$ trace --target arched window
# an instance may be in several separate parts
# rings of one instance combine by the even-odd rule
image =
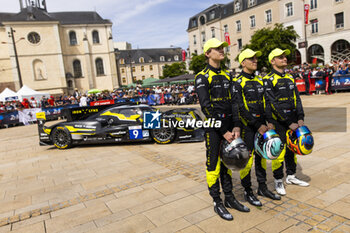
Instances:
[[[140,57],[139,60],[140,63],[144,63],[144,58],[142,57]]]
[[[96,72],[97,76],[99,76],[104,75],[104,71],[103,60],[101,58],[97,58],[95,61],[96,68]]]
[[[99,35],[98,31],[94,30],[92,33],[93,40],[93,44],[99,44],[100,42]]]
[[[77,45],[77,39],[75,31],[70,31],[69,34],[70,45]]]
[[[161,56],[160,59],[160,61],[165,61],[165,57],[163,56]]]
[[[179,60],[179,56],[177,55],[175,55],[174,58],[175,61],[178,61]]]
[[[122,57],[120,60],[120,64],[125,64],[125,61]]]
[[[73,69],[74,77],[77,78],[82,77],[82,73],[81,62],[78,60],[74,60],[73,63]]]

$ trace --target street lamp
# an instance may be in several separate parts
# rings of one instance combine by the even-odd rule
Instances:
[[[19,64],[17,51],[16,47],[16,43],[20,41],[21,40],[26,39],[23,37],[22,36],[19,40],[15,41],[14,35],[15,29],[14,31],[12,27],[10,27],[10,32],[8,32],[8,37],[12,38],[12,42],[15,56],[16,64],[17,71],[18,73],[20,88],[23,86],[22,78],[20,69],[20,65]],[[0,42],[3,44],[7,44],[9,42]]]

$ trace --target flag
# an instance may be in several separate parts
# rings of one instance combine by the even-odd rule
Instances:
[[[317,64],[317,58],[313,58],[312,63],[313,64]]]
[[[182,50],[182,61],[185,61],[186,59],[186,51],[184,50]]]
[[[230,40],[229,33],[227,32],[225,32],[224,37],[225,35],[225,41],[229,44],[227,45],[231,45]]]
[[[310,7],[309,4],[305,4],[304,7],[304,14],[305,24],[308,24],[308,20],[309,12]]]

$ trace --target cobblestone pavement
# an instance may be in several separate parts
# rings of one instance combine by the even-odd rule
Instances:
[[[143,144],[102,145],[76,147],[69,150],[58,150],[52,147],[38,147],[37,129],[35,125],[0,130],[0,232],[129,232],[276,232],[350,232],[350,164],[349,123],[339,130],[341,111],[332,110],[333,119],[327,118],[326,109],[307,109],[308,115],[306,121],[314,133],[316,145],[312,154],[304,157],[298,156],[298,176],[310,182],[310,187],[286,186],[287,193],[280,202],[260,197],[264,207],[256,208],[248,205],[251,209],[251,213],[241,213],[234,210],[229,210],[235,218],[233,222],[225,222],[214,213],[206,185],[205,174],[205,143],[177,143],[169,145]],[[350,93],[342,93],[330,96],[303,96],[304,107],[348,107],[350,102]],[[235,195],[240,201],[244,202],[238,174],[234,173],[233,178]],[[268,164],[268,186],[273,191],[273,181],[270,164]],[[349,108],[347,108],[347,122],[349,122]],[[253,187],[256,191],[256,182],[253,178]],[[330,132],[337,130],[343,132]]]

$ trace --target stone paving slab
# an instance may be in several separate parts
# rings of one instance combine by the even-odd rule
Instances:
[[[205,153],[205,143],[187,143],[166,145],[146,144],[99,145],[75,147],[69,150],[57,150],[52,147],[38,147],[37,129],[35,125],[4,129],[0,129],[0,219],[0,232],[186,232],[350,232],[350,172],[349,168],[350,144],[348,144],[350,124],[346,126],[347,132],[318,132],[325,126],[317,121],[312,123],[316,145],[312,154],[308,156],[298,156],[298,176],[310,182],[310,187],[287,186],[287,195],[279,202],[259,197],[264,205],[262,208],[251,207],[251,213],[241,213],[234,210],[230,210],[234,217],[234,222],[225,222],[214,213],[206,185],[204,157]],[[350,104],[349,92],[330,96],[303,96],[304,107],[346,107]],[[233,173],[234,192],[237,199],[244,202],[243,193],[238,174]],[[268,186],[273,190],[273,181],[270,162],[267,164]],[[347,122],[349,122],[350,111],[347,107]],[[253,178],[253,188],[256,190],[257,184]],[[251,177],[255,177],[253,169]],[[317,111],[312,109],[311,114]]]

